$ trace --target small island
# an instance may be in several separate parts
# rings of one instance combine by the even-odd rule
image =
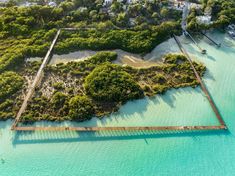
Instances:
[[[99,52],[93,56],[83,61],[77,62],[70,62],[66,64],[61,63],[54,66],[50,65],[46,68],[44,79],[39,89],[31,101],[28,105],[28,108],[22,117],[24,122],[29,122],[41,120],[58,121],[68,120],[79,121],[89,120],[91,118],[95,116],[101,118],[105,115],[109,114],[118,110],[120,106],[128,101],[142,98],[145,96],[152,96],[157,94],[161,94],[170,89],[189,86],[195,87],[200,83],[198,83],[189,63],[184,55],[172,54],[166,55],[158,65],[147,68],[135,68],[128,66],[122,66],[112,63],[117,57],[117,53],[113,52]],[[193,62],[194,65],[201,77],[207,68],[201,64]]]
[[[83,121],[95,116],[100,118],[108,114],[118,111],[119,107],[128,101],[163,93],[169,89],[189,86],[194,87],[199,84],[195,77],[185,56],[178,54],[170,54],[163,57],[162,61],[153,66],[140,68],[119,65],[115,62],[118,54],[112,50],[118,49],[143,56],[151,51],[158,45],[174,35],[182,35],[182,16],[185,2],[170,1],[147,1],[129,2],[110,1],[109,3],[98,0],[94,2],[74,1],[67,1],[50,4],[36,2],[26,6],[19,5],[18,1],[11,1],[0,4],[0,119],[4,120],[15,117],[18,110],[30,85],[41,62],[27,62],[30,57],[44,57],[58,29],[62,28],[75,29],[62,31],[53,52],[55,54],[64,54],[81,50],[92,50],[98,53],[83,61],[56,64],[47,66],[41,85],[37,87],[35,94],[23,115],[22,121],[29,122],[41,120],[60,121],[66,120]],[[185,20],[186,30],[194,34],[200,31],[216,28],[223,29],[230,24],[234,23],[234,2],[230,0],[208,1],[206,0],[202,2],[190,1],[189,12]],[[202,77],[206,69],[202,64],[193,62],[197,71]],[[210,16],[209,21],[202,20],[205,16]],[[227,7],[231,7],[228,11]]]

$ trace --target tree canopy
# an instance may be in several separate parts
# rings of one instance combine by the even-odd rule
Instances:
[[[124,102],[130,99],[135,99],[140,97],[144,94],[143,93],[140,87],[133,79],[131,75],[124,71],[123,70],[120,66],[108,63],[103,64],[97,67],[86,77],[84,85],[88,95],[89,95],[96,100],[101,101],[124,101]]]
[[[11,96],[16,93],[16,92],[22,88],[23,84],[23,78],[14,72],[5,72],[1,74],[0,75],[0,102],[2,102],[7,98]]]
[[[86,96],[80,96],[78,95],[70,99],[69,104],[69,116],[74,120],[78,121],[82,121],[90,119],[94,113],[94,110],[93,105],[90,99]]]

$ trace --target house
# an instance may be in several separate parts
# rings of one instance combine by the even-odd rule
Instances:
[[[204,15],[202,16],[198,16],[196,17],[198,22],[198,23],[203,24],[211,24],[212,23],[211,19],[212,17],[208,15]]]
[[[143,0],[116,0],[119,2],[125,4],[129,4],[136,3],[141,1]],[[110,6],[112,4],[113,0],[104,0],[103,6]]]
[[[178,11],[183,11],[183,10],[185,6],[185,1],[181,0],[170,0],[169,3],[169,8],[171,9],[180,10]]]
[[[56,7],[57,6],[56,2],[55,2],[52,1],[47,4],[51,7]]]

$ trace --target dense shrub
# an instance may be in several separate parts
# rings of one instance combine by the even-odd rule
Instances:
[[[163,57],[165,63],[172,64],[178,64],[182,62],[185,62],[186,61],[186,57],[184,55],[176,54],[169,54],[165,56],[164,55],[164,59]]]
[[[86,77],[84,86],[86,90],[88,95],[89,95],[96,100],[103,101],[120,101],[124,102],[128,100],[133,99],[139,98],[143,95],[142,91],[140,87],[133,79],[130,74],[122,70],[122,67],[113,64],[107,63],[97,67]]]
[[[203,15],[203,12],[198,10],[192,9],[190,15],[188,16],[187,23],[188,21],[187,29],[194,32],[197,32],[201,30],[206,30],[212,28],[221,28],[223,29],[232,23],[235,23],[235,1],[233,0],[203,0],[202,3],[204,12],[209,12],[207,11],[211,12],[213,22],[209,24],[203,24],[198,22],[196,18],[196,16]]]
[[[78,121],[82,121],[90,119],[94,113],[94,108],[92,103],[90,99],[86,96],[79,96],[79,95],[70,99],[69,104],[69,116],[74,120]]]
[[[176,22],[165,22],[158,26],[155,26],[150,29],[146,30],[130,30],[126,29],[120,30],[109,30],[105,31],[93,30],[84,30],[74,33],[70,33],[66,32],[60,37],[64,39],[60,40],[54,50],[58,53],[67,53],[71,51],[81,50],[86,49],[96,50],[113,49],[122,49],[129,52],[136,53],[146,53],[151,51],[155,46],[159,44],[165,40],[173,34],[173,33],[178,34],[180,30],[180,25]]]
[[[89,58],[89,62],[95,64],[99,64],[105,62],[109,62],[113,61],[117,59],[117,53],[115,52],[110,52],[102,51],[104,52],[99,52]]]
[[[22,88],[23,84],[23,78],[14,72],[5,72],[1,74],[0,75],[0,102],[2,102],[7,98],[11,96],[16,93],[16,92]]]
[[[51,99],[51,103],[54,109],[58,110],[63,107],[65,103],[67,100],[67,95],[63,94],[65,93],[60,92],[56,92],[52,97]]]

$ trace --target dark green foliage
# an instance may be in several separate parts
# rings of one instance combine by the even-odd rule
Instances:
[[[124,102],[128,100],[139,98],[143,95],[143,94],[140,87],[127,72],[123,71],[122,67],[117,65],[107,63],[97,67],[86,77],[84,86],[86,90],[88,95],[89,95],[94,99],[100,101],[120,101]]]
[[[5,71],[8,70],[14,70],[18,71],[22,66],[24,62],[24,59],[30,57],[41,57],[45,55],[47,51],[51,38],[51,35],[52,31],[54,35],[55,30],[52,30],[47,32],[42,30],[43,31],[38,31],[37,35],[29,36],[31,37],[30,39],[26,38],[22,39],[11,39],[7,38],[3,39],[0,38],[1,45],[0,46],[0,73]]]
[[[153,67],[137,69],[129,66],[124,67],[110,63],[117,57],[117,54],[113,52],[100,52],[86,60],[79,62],[72,62],[65,64],[58,64],[55,66],[48,66],[46,72],[49,88],[59,83],[63,83],[63,93],[57,91],[47,98],[42,95],[45,90],[44,86],[29,105],[28,111],[24,114],[24,119],[28,121],[45,120],[74,120],[81,121],[88,120],[93,116],[103,116],[118,110],[119,106],[126,102],[126,101],[143,97],[143,95],[150,96],[163,93],[169,89],[190,86],[197,86],[198,83],[187,59],[182,55],[172,55],[172,54],[165,56],[162,64]],[[193,63],[198,72],[202,76],[205,71],[205,66],[197,63]]]
[[[157,84],[153,86],[153,89],[156,94],[161,94],[165,92],[168,88],[167,86],[163,85],[162,85]]]
[[[10,108],[13,104],[15,102],[11,101],[13,100],[7,99],[2,103],[0,105],[0,111],[7,110],[9,109],[7,108]]]
[[[2,102],[7,98],[11,96],[21,89],[23,85],[23,78],[14,72],[5,72],[1,74],[0,75],[0,102]]]
[[[38,61],[29,61],[31,62],[27,62],[26,65],[25,70],[24,70],[27,74],[31,75],[35,74],[38,70],[41,64],[42,64],[41,60],[40,62]]]
[[[0,120],[5,120],[9,118],[12,118],[13,117],[12,108],[13,104],[14,104],[13,100],[7,99],[2,103],[0,103]]]
[[[136,31],[132,30],[110,30],[106,31],[92,30],[80,31],[76,33],[67,32],[61,35],[67,36],[63,38],[65,39],[59,41],[55,49],[57,53],[67,53],[71,51],[75,51],[79,49],[103,50],[106,49],[122,49],[129,52],[136,53],[146,53],[152,50],[155,46],[159,44],[168,38],[174,33],[179,33],[180,29],[179,23],[173,22],[167,22],[147,30],[140,30]]]
[[[48,101],[49,99],[47,97],[43,96],[39,97],[35,97],[30,101],[32,102],[28,104],[28,107],[33,111],[38,113],[43,111],[42,110],[45,108],[48,108],[48,104],[49,106]]]
[[[13,111],[14,99],[16,96],[18,91],[22,89],[23,85],[23,78],[19,75],[14,72],[5,72],[1,74],[0,75],[0,119],[2,119],[4,120],[8,118],[12,118],[14,116]]]
[[[88,5],[89,3],[85,3],[88,8],[86,10],[76,9],[79,7],[75,1],[71,2],[61,2],[59,7],[39,6],[40,5],[29,7],[14,7],[10,6],[0,9],[0,67],[0,72],[7,70],[11,70],[19,68],[24,62],[24,59],[28,57],[41,56],[45,55],[50,43],[56,32],[56,28],[71,26],[82,27],[86,28],[89,27],[95,28],[95,30],[83,31],[85,30],[79,30],[79,34],[65,34],[63,38],[56,48],[57,53],[65,53],[79,49],[90,49],[94,50],[109,49],[115,49],[117,48],[136,53],[147,53],[154,47],[166,39],[173,33],[178,33],[181,31],[179,22],[169,22],[172,21],[178,21],[181,15],[176,15],[175,11],[169,14],[166,19],[161,17],[157,12],[160,12],[161,7],[156,3],[149,2],[144,5],[141,1],[137,6],[129,6],[127,15],[122,7],[121,11],[113,17],[109,16],[109,14],[104,13],[99,9],[103,6],[99,1],[91,3],[93,5]],[[136,21],[140,21],[138,25],[131,29],[129,25],[129,17],[136,17]],[[120,17],[124,16],[125,22],[124,27],[121,19],[121,24],[125,29],[120,29],[116,27]],[[84,21],[78,24],[78,21]],[[139,18],[144,20],[138,20]]]
[[[117,53],[115,52],[108,52],[102,51],[104,52],[99,52],[93,56],[89,58],[89,62],[94,64],[98,64],[106,62],[110,62],[116,60],[117,58]]]
[[[82,121],[90,119],[94,113],[94,108],[92,103],[90,99],[86,96],[79,96],[79,95],[70,99],[69,104],[69,116],[74,120],[78,121]]]
[[[177,54],[179,55],[175,54],[169,54],[165,56],[164,59],[164,63],[172,64],[176,64],[181,63],[186,61],[186,59],[184,55],[181,55]]]
[[[196,18],[196,16],[201,15],[203,15],[203,11],[197,11],[194,9],[193,8],[187,20],[188,24],[187,29],[191,31],[196,32],[202,30],[206,30],[212,28],[220,28],[224,29],[228,25],[232,23],[235,23],[235,1],[233,0],[203,0],[202,3],[203,7],[205,7],[202,9],[206,12],[210,11],[212,15],[212,19],[213,23],[209,24],[199,24]]]
[[[166,79],[163,74],[160,73],[158,74],[152,78],[153,80],[153,82],[161,84],[164,84],[166,81]]]
[[[51,99],[51,103],[54,109],[58,110],[64,106],[66,102],[68,97],[64,93],[60,92],[56,92],[52,97]]]
[[[12,7],[13,4],[8,4],[7,8],[0,8],[0,73],[7,73],[6,71],[12,70],[16,71],[30,79],[35,73],[39,66],[39,62],[27,63],[29,67],[24,70],[24,66],[25,58],[34,57],[43,57],[46,53],[55,34],[57,29],[63,27],[78,27],[87,28],[76,31],[63,32],[59,39],[54,52],[58,54],[62,54],[83,49],[101,50],[112,49],[121,49],[135,53],[146,53],[152,50],[156,46],[168,38],[173,34],[179,34],[181,31],[179,20],[182,14],[173,10],[169,11],[163,6],[167,5],[167,1],[161,1],[161,6],[159,0],[155,2],[140,2],[129,6],[125,11],[121,4],[115,1],[110,10],[114,13],[114,17],[101,11],[102,1],[84,0],[80,1],[64,1],[57,7],[42,6],[24,7]],[[59,64],[56,66],[48,66],[45,73],[51,76],[53,74],[60,82],[51,81],[45,87],[49,86],[49,90],[55,90],[47,94],[39,89],[36,94],[30,102],[26,111],[23,116],[23,120],[27,121],[46,120],[76,120],[81,121],[89,119],[94,115],[106,114],[117,110],[119,106],[129,100],[139,98],[144,95],[152,95],[156,93],[160,93],[172,87],[191,86],[197,84],[194,79],[187,63],[182,63],[170,59],[162,66],[141,70],[128,67],[121,67],[110,63],[117,58],[117,54],[113,52],[101,52],[82,62],[71,62],[67,64]],[[9,83],[9,85],[0,96],[0,118],[5,119],[13,116],[22,101],[18,99],[14,100],[16,92],[22,88],[23,82],[19,77],[15,77],[13,83]],[[134,18],[134,26],[130,25],[129,17]],[[202,67],[195,64],[202,75]],[[0,89],[4,89],[5,82],[3,81]],[[11,110],[14,105],[16,110]],[[88,8],[78,8],[84,6]],[[94,29],[86,29],[90,27]],[[182,76],[178,76],[179,72]]]
[[[79,76],[86,75],[90,72],[86,72],[86,71],[90,71],[94,69],[97,65],[105,62],[109,62],[113,61],[117,59],[117,53],[115,52],[101,51],[92,56],[88,59],[81,62],[70,62],[66,64],[61,63],[56,65],[56,67],[50,66],[47,67],[47,70],[53,71],[58,73],[70,73],[75,76]],[[57,82],[56,84],[58,84]]]
[[[64,88],[63,82],[57,82],[53,84],[54,89],[59,90],[60,90]]]

